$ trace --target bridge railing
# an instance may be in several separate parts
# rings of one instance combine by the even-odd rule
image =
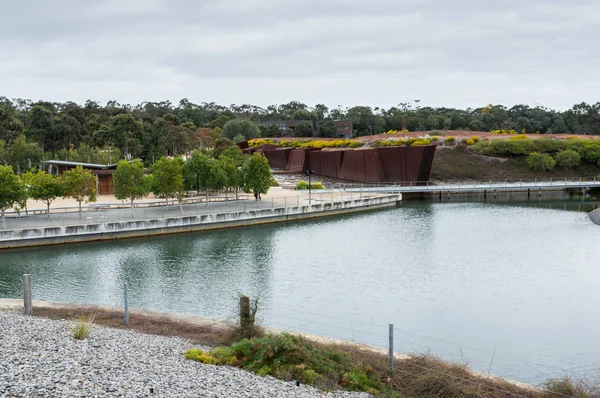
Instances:
[[[349,189],[398,188],[405,191],[411,188],[418,189],[429,187],[433,190],[436,188],[458,188],[463,189],[474,188],[483,189],[487,188],[540,187],[583,186],[600,186],[600,178],[596,177],[568,177],[566,178],[537,178],[513,180],[460,180],[438,181],[414,181],[394,182],[372,183],[336,183],[327,185],[327,189]]]

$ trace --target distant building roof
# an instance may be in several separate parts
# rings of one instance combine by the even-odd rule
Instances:
[[[112,169],[116,168],[119,164],[110,164],[106,165],[86,163],[74,162],[69,161],[53,160],[49,160],[47,161],[43,161],[44,165],[45,164],[60,166],[70,166],[75,167],[80,166],[84,168],[93,169]]]

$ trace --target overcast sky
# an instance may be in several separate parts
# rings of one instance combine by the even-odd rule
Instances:
[[[388,106],[420,99],[423,106],[479,107],[489,103],[542,105],[558,109],[568,108],[577,102],[600,102],[600,0],[459,0],[93,0],[3,1],[0,16],[0,96],[83,103],[87,99],[133,103],[188,98],[191,102],[248,103],[264,106],[298,100],[311,106],[321,102],[331,107],[359,105]]]

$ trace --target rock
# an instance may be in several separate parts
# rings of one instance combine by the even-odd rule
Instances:
[[[262,377],[233,367],[219,367],[186,360],[182,353],[192,346],[188,341],[176,338],[142,334],[130,331],[95,326],[92,332],[92,340],[76,341],[70,334],[69,323],[33,317],[27,317],[15,312],[0,311],[0,350],[2,357],[0,364],[0,396],[103,396],[107,393],[123,396],[253,397],[296,397],[300,398],[323,397],[368,397],[368,394],[344,392],[325,393],[309,386],[302,385],[298,387],[294,382],[286,382],[270,377]],[[198,347],[207,350],[211,348]]]

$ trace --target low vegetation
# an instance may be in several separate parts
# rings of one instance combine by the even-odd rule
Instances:
[[[260,139],[248,140],[249,146],[255,148],[262,148],[263,145],[273,145],[279,148],[316,148],[320,149],[325,148],[356,148],[364,146],[365,142],[361,141],[349,139],[327,140],[299,139],[288,140],[284,139],[279,139],[264,138]]]
[[[285,334],[270,334],[260,338],[242,340],[226,347],[220,347],[209,352],[196,349],[188,350],[185,354],[186,358],[208,364],[214,365],[235,366],[264,376],[269,375],[288,381],[295,380],[311,385],[326,391],[339,389],[368,392],[380,397],[509,397],[513,396],[528,397],[538,397],[540,393],[532,388],[525,388],[502,380],[477,376],[464,366],[449,364],[428,356],[417,356],[395,361],[395,370],[391,373],[388,368],[388,357],[380,352],[360,347],[317,343],[301,336]]]
[[[90,333],[92,325],[94,321],[94,316],[92,315],[88,316],[80,315],[75,325],[71,327],[71,333],[74,339],[79,340],[83,340],[87,338]]]
[[[522,179],[551,178],[557,179],[575,177],[593,177],[600,174],[600,168],[597,164],[583,163],[576,168],[566,169],[557,164],[552,170],[544,172],[533,171],[526,162],[526,156],[522,155],[516,156],[491,156],[483,155],[472,150],[474,146],[480,145],[481,143],[468,147],[464,145],[438,147],[435,154],[430,179],[434,181],[464,181],[468,180],[487,181],[518,181]]]
[[[297,182],[296,189],[297,190],[306,190],[310,188],[311,189],[325,189],[325,185],[323,183],[319,182],[311,182],[310,185],[307,181],[301,180]]]

